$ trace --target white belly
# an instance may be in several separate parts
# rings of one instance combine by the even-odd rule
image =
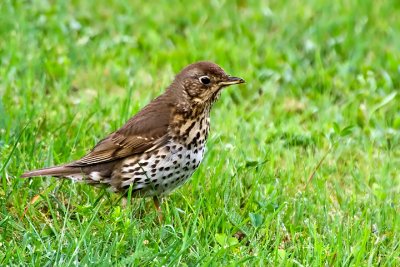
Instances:
[[[165,195],[177,188],[187,181],[202,161],[204,154],[205,145],[197,146],[193,146],[188,149],[187,146],[174,142],[170,142],[168,146],[164,147],[157,153],[152,155],[148,158],[144,157],[138,161],[137,157],[135,160],[127,158],[123,163],[122,172],[122,182],[120,187],[127,188],[132,184],[132,189],[135,191],[139,191],[140,196]]]

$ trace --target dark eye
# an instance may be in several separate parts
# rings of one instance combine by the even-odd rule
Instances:
[[[207,76],[201,76],[199,79],[200,82],[205,85],[209,84],[211,81],[209,77]]]

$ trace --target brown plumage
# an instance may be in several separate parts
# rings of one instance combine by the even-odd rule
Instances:
[[[244,83],[242,79],[229,76],[216,64],[209,62],[199,62],[190,65],[183,69],[168,88],[165,93],[155,99],[134,116],[121,128],[100,141],[89,153],[79,160],[59,166],[25,172],[21,177],[46,176],[65,177],[74,180],[91,184],[103,184],[110,187],[113,191],[124,192],[132,185],[134,196],[161,196],[167,194],[185,182],[199,165],[203,157],[205,145],[209,129],[209,114],[213,103],[218,99],[222,88],[233,84]]]

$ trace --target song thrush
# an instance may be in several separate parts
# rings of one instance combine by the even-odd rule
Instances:
[[[132,184],[132,196],[137,197],[147,197],[152,196],[157,209],[160,210],[158,198],[167,194],[181,185],[192,175],[203,159],[206,142],[210,126],[210,110],[213,104],[219,97],[223,88],[230,85],[244,83],[243,79],[227,75],[222,68],[212,62],[198,62],[188,66],[181,71],[164,93],[152,101],[133,117],[121,128],[100,141],[87,155],[76,161],[59,166],[25,172],[21,177],[48,176],[61,177],[94,185],[103,184],[115,192],[126,192]]]

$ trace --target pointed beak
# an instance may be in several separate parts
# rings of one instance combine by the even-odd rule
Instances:
[[[224,81],[221,81],[219,84],[222,86],[227,86],[237,84],[245,83],[245,82],[242,78],[230,76]]]

